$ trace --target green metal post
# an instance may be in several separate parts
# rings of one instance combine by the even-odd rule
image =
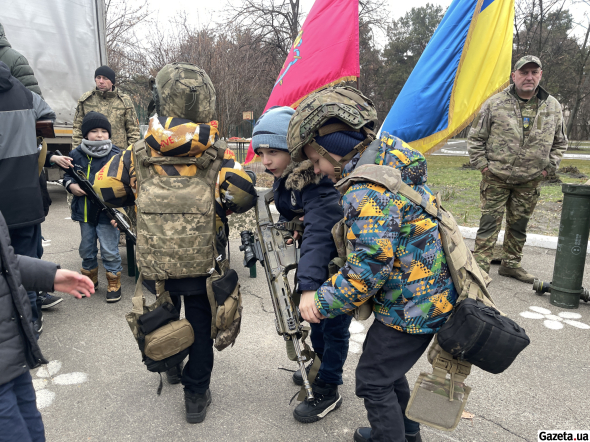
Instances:
[[[590,186],[583,185],[563,184],[562,189],[564,195],[559,234],[550,298],[550,303],[558,307],[575,309],[579,307],[580,297],[584,290],[582,284],[590,227]]]
[[[257,277],[256,268],[256,263],[249,268],[250,270],[250,278],[255,278]]]
[[[136,273],[135,252],[133,243],[128,239],[126,237],[127,264],[128,266],[128,276],[132,277],[136,275]]]

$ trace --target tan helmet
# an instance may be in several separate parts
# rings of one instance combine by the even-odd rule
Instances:
[[[216,95],[214,87],[210,79],[204,70],[192,64],[175,62],[164,66],[157,74],[153,90],[155,109],[160,116],[183,118],[196,123],[208,123],[215,117]]]
[[[343,165],[349,161],[357,152],[362,152],[375,137],[374,131],[377,121],[377,113],[372,101],[355,88],[348,86],[336,86],[326,88],[312,94],[303,100],[290,120],[287,137],[289,151],[294,161],[302,161],[306,159],[303,148],[309,144],[320,154],[333,164],[335,168],[336,177],[340,176]],[[339,131],[354,131],[361,132],[366,135],[366,139],[358,144],[352,151],[338,162],[321,146],[315,140],[315,136],[323,136]],[[342,122],[326,125],[325,124],[329,119],[337,119]]]

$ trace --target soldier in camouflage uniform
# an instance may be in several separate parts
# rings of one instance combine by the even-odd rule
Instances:
[[[474,257],[482,269],[489,272],[494,247],[501,227],[504,213],[506,209],[506,233],[504,241],[502,261],[498,273],[503,276],[512,277],[526,283],[533,283],[534,277],[521,267],[522,250],[526,239],[526,228],[540,195],[539,184],[548,174],[555,174],[567,146],[562,110],[559,102],[539,85],[542,75],[542,63],[536,56],[525,56],[516,62],[511,76],[514,84],[487,100],[474,120],[468,138],[468,148],[471,164],[483,173],[480,189],[482,215],[475,242]]]
[[[115,72],[107,66],[101,66],[95,70],[95,78],[96,88],[83,94],[79,99],[73,124],[73,137],[72,144],[75,149],[81,142],[83,138],[81,128],[84,116],[91,111],[95,111],[105,115],[111,124],[112,130],[111,142],[122,149],[140,140],[139,124],[133,103],[128,95],[122,93],[115,86]]]

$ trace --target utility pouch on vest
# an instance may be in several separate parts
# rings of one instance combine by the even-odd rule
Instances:
[[[220,351],[233,344],[240,332],[242,313],[242,302],[237,273],[233,269],[229,269],[221,275],[216,272],[206,280],[207,292],[211,305],[216,306],[212,314],[212,332],[211,336],[215,341],[214,345],[216,349]]]
[[[156,301],[150,305],[146,305],[142,290],[143,274],[140,273],[132,300],[133,308],[126,316],[127,321],[136,340],[142,355],[142,359],[149,371],[160,373],[160,384],[156,393],[160,394],[163,387],[161,373],[177,365],[188,355],[189,348],[194,341],[194,332],[189,322],[185,319],[179,320],[179,314],[173,306],[169,293],[163,290],[163,281],[156,281],[156,289],[158,293]]]

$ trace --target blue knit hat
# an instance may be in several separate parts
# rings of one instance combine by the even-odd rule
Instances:
[[[354,147],[364,140],[366,136],[360,132],[350,131],[339,131],[323,136],[316,137],[315,139],[317,143],[329,152],[343,157],[352,151]]]
[[[252,147],[255,153],[259,147],[266,147],[289,152],[286,139],[290,118],[296,111],[288,106],[279,107],[275,106],[267,110],[258,120],[253,130]]]

